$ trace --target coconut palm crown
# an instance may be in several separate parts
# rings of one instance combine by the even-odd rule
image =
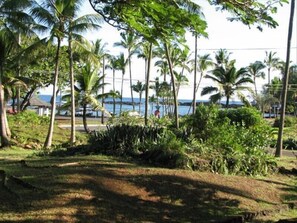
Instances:
[[[207,78],[212,80],[219,85],[218,87],[210,86],[203,88],[201,95],[204,96],[202,95],[213,94],[210,96],[210,100],[215,103],[219,101],[224,97],[226,97],[226,104],[225,104],[228,109],[229,105],[229,102],[231,97],[237,92],[239,93],[242,90],[250,88],[245,84],[252,83],[253,83],[253,81],[250,76],[246,68],[242,68],[238,70],[233,66],[229,68],[225,68],[221,66],[220,66],[215,68],[215,69],[211,71],[211,74],[206,75],[206,79]],[[239,98],[242,98],[242,95],[239,95]]]

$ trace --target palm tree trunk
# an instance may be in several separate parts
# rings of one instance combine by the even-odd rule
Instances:
[[[285,118],[285,114],[287,97],[288,84],[289,74],[290,53],[291,47],[292,32],[293,28],[293,24],[295,5],[295,0],[291,0],[291,8],[289,22],[287,45],[287,50],[286,61],[284,78],[283,85],[282,94],[281,107],[280,120],[280,124],[278,134],[277,146],[275,154],[276,157],[280,157],[282,156],[283,138],[284,122]]]
[[[115,95],[115,69],[113,69],[113,92]],[[113,96],[113,117],[115,114],[115,109],[116,105],[115,96]]]
[[[60,38],[58,38],[56,54],[55,59],[56,64],[55,65],[54,83],[53,86],[53,98],[51,106],[51,112],[50,123],[47,136],[44,144],[44,148],[50,148],[52,144],[53,133],[54,127],[55,116],[56,106],[56,92],[58,80],[59,72],[59,58],[61,41]]]
[[[83,121],[84,129],[86,133],[89,133],[90,131],[87,125],[86,112],[86,106],[88,105],[83,105],[83,117],[82,115]]]
[[[16,93],[17,102],[17,112],[18,114],[21,110],[20,109],[20,88],[18,85],[17,90],[17,95]],[[20,66],[20,60],[18,60],[17,73],[17,74],[19,78],[21,73]],[[22,34],[18,33],[17,40],[19,45],[21,45],[21,35]]]
[[[197,47],[198,49],[197,45],[197,41],[198,37],[196,33],[195,36],[195,51],[194,56],[195,54],[194,63],[194,78],[193,95],[193,108],[192,113],[195,114],[196,108],[196,100],[197,84],[197,50],[198,52]]]
[[[68,38],[68,43],[69,63],[69,73],[70,79],[71,97],[71,131],[70,142],[73,146],[74,145],[76,141],[75,128],[75,99],[74,80],[74,76],[73,65],[73,61],[72,42],[72,37],[70,32]]]
[[[149,50],[149,55],[147,63],[146,79],[145,92],[145,126],[149,125],[148,124],[148,115],[149,99],[149,88],[150,72],[151,68],[152,52],[153,45],[150,41]]]
[[[165,43],[164,46],[165,46],[166,54],[168,62],[170,72],[171,76],[171,80],[173,89],[174,105],[175,124],[175,126],[178,130],[179,126],[179,122],[178,111],[178,101],[177,97],[176,86],[174,74],[171,60],[169,52],[167,43]]]
[[[227,110],[229,107],[229,103],[230,97],[228,96],[226,96],[226,106]]]
[[[104,94],[104,90],[105,78],[105,57],[103,54],[103,66],[102,71],[103,75],[102,82],[102,94]],[[101,115],[101,124],[104,124],[104,113],[102,110]],[[104,108],[104,98],[103,96],[101,103],[102,101],[102,105]]]
[[[257,91],[256,80],[256,76],[254,76],[254,84],[255,94],[257,97]]]
[[[121,96],[120,101],[120,115],[122,113],[122,109],[123,99],[123,93],[124,79],[124,72],[122,73],[121,88],[121,93],[120,98]]]
[[[132,74],[131,65],[131,61],[130,50],[128,51],[129,57],[129,61],[128,59],[129,67],[130,82],[130,88],[131,96],[133,111],[135,110],[134,99],[133,95],[132,82]]]
[[[5,106],[4,91],[2,83],[2,79],[4,72],[3,65],[1,62],[0,67],[0,129],[1,143],[1,147],[5,147],[10,145],[10,140],[7,134],[7,130],[6,126],[7,124],[5,110]]]
[[[4,118],[6,130],[7,137],[10,139],[11,135],[11,131],[9,127],[7,116],[6,107],[6,103],[8,102],[4,101],[4,111],[3,115],[4,113]]]

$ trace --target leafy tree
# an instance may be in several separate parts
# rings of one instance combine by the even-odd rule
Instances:
[[[209,97],[212,102],[217,102],[223,98],[224,97],[226,97],[226,106],[228,109],[230,97],[235,94],[235,92],[246,89],[248,89],[248,87],[244,85],[248,83],[253,83],[253,81],[250,77],[247,70],[244,68],[242,68],[238,70],[233,66],[233,67],[225,69],[224,67],[218,67],[214,69],[211,73],[211,74],[206,75],[206,78],[213,80],[215,83],[219,84],[219,87],[215,87],[211,86],[203,88],[201,95],[204,95],[214,93],[216,93]]]

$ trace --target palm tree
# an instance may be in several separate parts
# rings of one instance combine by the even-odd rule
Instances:
[[[141,112],[142,96],[144,90],[145,92],[145,86],[146,88],[145,84],[144,84],[138,80],[136,84],[132,85],[133,92],[134,90],[135,92],[139,93],[139,115]]]
[[[109,58],[108,56],[108,60],[109,62],[107,66],[106,64],[106,68],[112,69],[112,73],[113,77],[112,78],[112,88],[111,92],[115,95],[118,95],[113,97],[113,115],[115,115],[115,111],[116,103],[115,99],[118,98],[120,98],[120,93],[115,88],[115,73],[119,66],[118,65],[118,58],[114,56],[110,56]]]
[[[49,1],[43,1],[40,6],[39,4],[31,10],[32,15],[36,17],[37,20],[47,26],[50,33],[49,40],[56,38],[57,46],[56,54],[55,59],[55,70],[53,87],[51,115],[51,119],[47,137],[44,144],[44,148],[48,148],[52,145],[53,128],[55,116],[56,104],[56,95],[58,79],[59,75],[60,53],[61,43],[66,36],[68,39],[68,48],[70,69],[69,73],[70,77],[70,84],[72,95],[73,95],[71,101],[72,101],[71,124],[72,127],[71,132],[71,142],[74,143],[75,141],[75,123],[74,112],[75,108],[74,101],[74,85],[73,70],[72,47],[73,41],[81,39],[80,33],[87,30],[89,28],[98,28],[99,16],[97,15],[87,15],[77,18],[77,14],[78,10],[82,3],[82,0],[53,0]]]
[[[250,64],[247,69],[248,69],[248,71],[253,79],[254,83],[255,96],[256,94],[257,96],[257,89],[256,82],[256,78],[262,78],[264,79],[265,78],[265,74],[262,70],[266,67],[265,66],[261,61],[255,61],[255,62]]]
[[[82,0],[67,0],[67,7],[65,7],[63,11],[63,15],[67,20],[65,24],[66,25],[65,30],[66,35],[68,38],[68,43],[69,65],[70,88],[71,90],[71,135],[70,140],[71,144],[74,144],[76,140],[75,133],[75,101],[74,82],[73,59],[73,55],[72,44],[79,44],[82,38],[81,33],[85,32],[92,29],[95,30],[100,28],[101,18],[98,14],[91,14],[85,15],[78,17],[78,14],[83,2]]]
[[[293,25],[295,6],[295,0],[291,0],[291,6],[289,22],[288,33],[287,46],[286,63],[284,76],[281,103],[281,109],[280,124],[278,133],[277,146],[275,153],[276,158],[277,157],[281,157],[282,156],[283,138],[284,125],[285,117],[285,113],[287,97],[288,84],[289,76],[289,70],[291,46],[292,35],[293,29]]]
[[[76,102],[79,106],[83,108],[83,115],[82,113],[84,129],[87,133],[90,132],[90,131],[87,125],[87,110],[88,106],[90,106],[95,110],[101,110],[101,111],[106,113],[106,114],[110,115],[104,108],[101,104],[98,99],[109,96],[107,95],[109,94],[99,94],[98,96],[98,90],[103,87],[102,81],[103,75],[99,77],[98,75],[98,71],[97,69],[92,67],[91,64],[87,63],[82,67],[80,72],[76,75],[76,83],[75,87],[76,97]],[[64,99],[68,98],[72,95],[66,95],[65,94]]]
[[[186,85],[189,81],[188,79],[184,74],[175,72],[176,83],[176,87],[177,95],[178,96],[180,89],[180,88],[182,85]]]
[[[271,80],[271,73],[272,69],[278,68],[280,61],[281,60],[277,57],[276,56],[277,53],[275,52],[270,52],[272,51],[268,52],[267,51],[265,52],[266,56],[264,60],[264,64],[266,65],[268,73],[268,87],[270,86]]]
[[[121,71],[122,72],[121,85],[120,98],[121,96],[120,101],[121,99],[120,104],[120,113],[122,112],[123,96],[124,80],[125,73],[127,62],[127,60],[125,58],[123,53],[122,53],[117,57],[116,64],[117,64],[116,69]]]
[[[65,17],[68,13],[66,8],[68,4],[64,4],[65,2],[55,0],[57,1],[43,1],[40,6],[39,4],[31,10],[32,15],[40,22],[47,26],[50,31],[49,41],[56,39],[57,44],[55,58],[55,67],[53,85],[51,110],[50,123],[47,136],[44,144],[44,148],[48,148],[51,147],[53,134],[54,124],[56,108],[56,96],[58,80],[59,75],[60,57],[60,52],[61,44],[65,36],[65,28],[66,24]],[[64,12],[66,15],[63,15]]]
[[[5,70],[6,60],[14,44],[13,42],[9,41],[9,38],[7,38],[8,33],[1,29],[0,34],[0,119],[1,117],[0,124],[1,143],[1,147],[9,146],[10,145],[9,132],[7,129],[8,128],[6,116],[5,99],[3,85],[3,81]]]
[[[132,56],[137,53],[139,44],[137,41],[139,41],[138,40],[137,36],[131,31],[129,29],[126,33],[122,32],[120,34],[122,38],[121,42],[118,42],[114,43],[114,46],[120,46],[127,49],[128,53],[128,57],[127,60],[129,68],[130,84],[130,88],[131,98],[132,102],[133,110],[135,110],[134,99],[133,95],[132,82],[132,75],[131,58]]]
[[[235,60],[230,60],[230,55],[232,54],[225,49],[220,49],[216,52],[215,56],[216,64],[217,67],[224,67],[226,69],[233,67],[235,63]]]
[[[251,79],[249,74],[245,67],[238,70],[233,66],[233,67],[225,69],[223,66],[219,66],[221,67],[216,67],[212,72],[211,74],[207,75],[206,74],[206,78],[210,79],[219,84],[219,87],[215,87],[211,86],[203,88],[201,95],[204,95],[214,93],[216,93],[209,97],[212,102],[217,102],[223,98],[224,97],[226,97],[226,106],[228,109],[229,105],[229,101],[232,95],[236,92],[241,90],[248,89],[248,87],[244,85],[248,83],[253,83],[253,80]]]
[[[109,57],[108,50],[106,50],[106,47],[107,43],[105,43],[103,44],[101,39],[97,39],[94,45],[94,48],[93,53],[98,56],[98,58],[101,64],[102,70],[102,76],[103,74],[102,82],[103,86],[102,87],[102,94],[106,93],[104,92],[105,78],[106,60]],[[103,125],[104,121],[104,114],[102,111],[101,118],[101,122]],[[104,98],[102,98],[102,106],[104,106]]]
[[[17,35],[18,37],[21,33],[30,36],[33,32],[33,25],[29,30],[29,24],[34,24],[34,22],[30,16],[25,13],[26,9],[32,6],[31,1],[27,0],[22,1],[14,0],[0,1],[0,127],[1,147],[9,146],[9,130],[8,123],[6,118],[5,99],[4,91],[3,86],[3,79],[6,71],[7,63],[8,58],[14,56],[12,55],[16,53],[15,49],[19,48],[18,40]]]
[[[198,55],[197,58],[194,59],[194,88],[192,106],[193,104],[193,113],[195,113],[196,109],[196,95],[201,83],[202,79],[205,75],[205,71],[210,67],[213,66],[213,62],[210,56],[210,54],[207,54],[203,55]],[[200,72],[200,77],[198,83],[197,82],[197,71]],[[193,63],[193,59],[189,62]],[[195,69],[196,66],[196,70]],[[196,65],[195,64],[196,62]]]

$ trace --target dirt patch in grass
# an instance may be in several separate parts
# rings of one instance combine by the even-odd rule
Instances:
[[[224,176],[216,174],[183,170],[175,170],[141,167],[131,163],[118,161],[102,156],[82,156],[84,157],[31,159],[25,160],[25,164],[16,160],[0,159],[0,168],[7,174],[8,180],[0,186],[0,222],[213,222],[220,221],[226,218],[248,212],[277,209],[287,196],[296,196],[297,192],[293,190],[291,182],[295,178],[291,176],[281,176],[277,175],[266,178],[256,179],[250,177],[230,176]],[[13,177],[34,186],[31,188],[27,188],[9,179]]]

